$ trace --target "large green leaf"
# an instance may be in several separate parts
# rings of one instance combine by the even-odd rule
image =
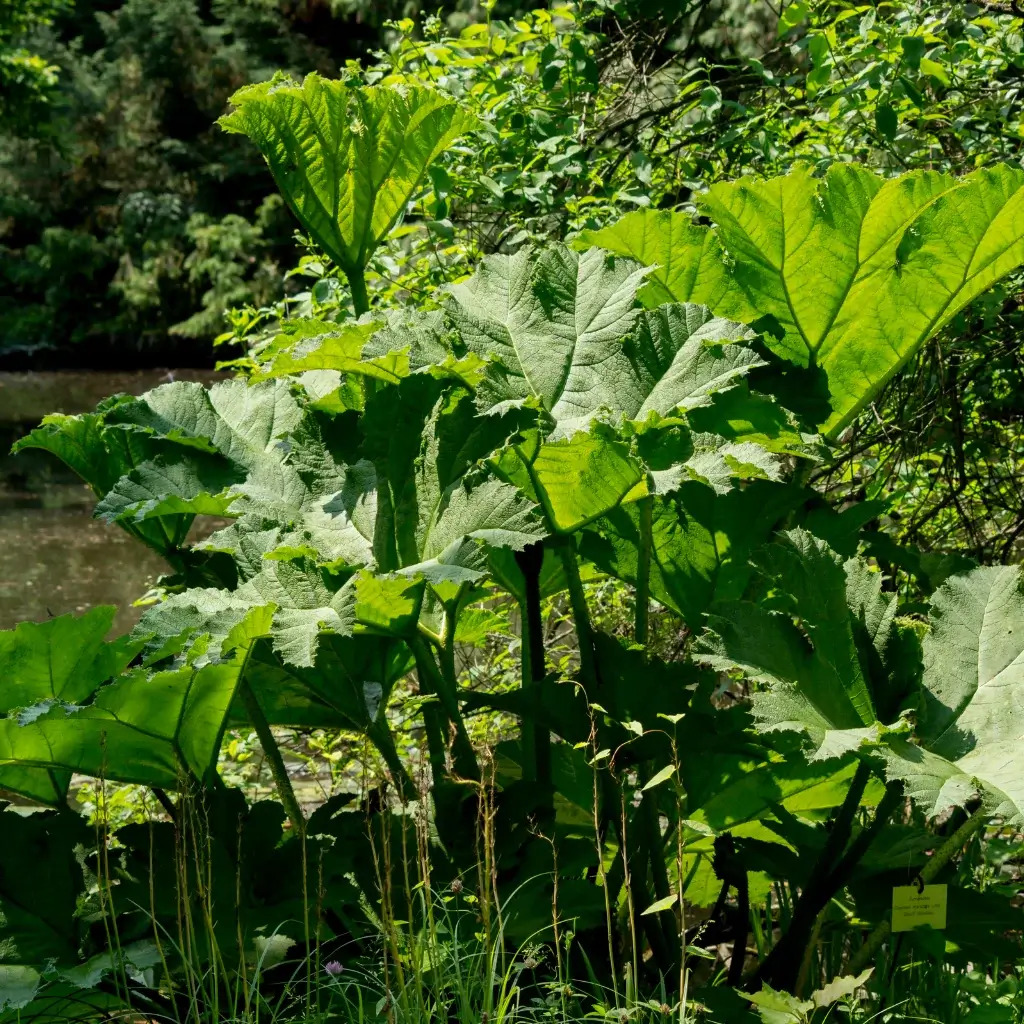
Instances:
[[[214,766],[228,709],[245,662],[247,648],[237,650],[220,664],[198,668],[191,666],[150,675],[144,668],[124,670],[142,644],[124,639],[104,644],[102,637],[109,627],[112,609],[98,609],[80,618],[65,615],[41,624],[24,624],[9,633],[0,633],[0,650],[8,667],[17,667],[0,706],[0,785],[48,804],[63,801],[72,772],[153,786],[176,787],[185,773],[204,777]]]
[[[647,496],[655,496],[655,520],[671,531],[675,517],[670,497],[688,483],[697,482],[717,493],[728,493],[739,480],[780,480],[782,459],[755,442],[731,442],[717,435],[689,433],[678,421],[654,421],[641,429],[636,447],[606,428],[554,441],[541,441],[535,430],[523,442],[502,451],[495,461],[499,471],[542,509],[550,533],[572,533],[600,519],[599,530],[609,528],[621,538],[636,532],[625,526],[626,519],[639,515],[629,507]],[[617,510],[625,510],[614,527],[605,517]]]
[[[764,181],[743,180],[713,186],[699,204],[715,223],[713,230],[692,225],[684,214],[638,210],[607,229],[582,235],[580,245],[598,245],[655,267],[645,298],[648,302],[691,301],[704,303],[721,316],[749,323],[772,317],[778,328],[765,340],[779,354],[799,365],[821,367],[827,378],[833,412],[822,428],[835,438],[921,346],[969,302],[1024,261],[1024,170],[1003,165],[981,170],[960,179],[932,171],[917,171],[889,181],[853,165],[834,165],[820,182],[803,171]]]
[[[192,668],[237,660],[240,648],[246,653],[245,676],[270,724],[294,727],[370,728],[381,716],[393,683],[409,668],[406,648],[388,636],[353,635],[359,608],[386,634],[410,633],[418,620],[422,586],[406,580],[391,581],[367,575],[351,578],[342,586],[309,563],[270,560],[258,574],[235,590],[192,589],[165,599],[145,615],[134,633],[148,642],[148,659],[162,664],[169,655]],[[232,721],[243,725],[247,720],[244,704],[238,702],[230,711]],[[374,591],[361,602],[358,596],[364,582]]]
[[[626,444],[613,438],[589,435],[578,435],[572,438],[541,444],[527,464],[533,492],[544,510],[552,532],[571,533],[622,505],[635,501],[648,494],[642,465],[631,454]],[[519,456],[525,461],[527,457],[520,449]]]
[[[463,391],[443,395],[433,407],[413,473],[396,509],[397,546],[406,572],[429,571],[424,564],[433,560],[440,565],[455,567],[465,555],[472,558],[466,544],[479,548],[478,541],[492,546],[519,549],[542,535],[542,528],[531,504],[523,500],[515,489],[495,479],[483,479],[481,460],[503,443],[509,428],[498,421],[476,417],[470,396]],[[481,480],[473,486],[466,477],[477,467]]]
[[[775,754],[766,760],[705,748],[698,742],[693,745],[691,756],[714,759],[717,782],[714,794],[701,805],[687,807],[686,827],[691,830],[682,863],[686,899],[698,906],[710,906],[718,896],[723,882],[713,872],[714,836],[728,834],[736,839],[783,846],[789,845],[776,828],[779,819],[792,820],[792,816],[803,816],[812,820],[843,803],[856,767],[851,762],[842,766],[801,763],[799,759],[786,760]],[[763,872],[749,870],[752,888],[768,888],[772,881]]]
[[[458,347],[483,359],[483,374],[474,389],[478,406],[490,416],[515,410],[536,410],[537,430],[496,458],[502,474],[542,507],[550,532],[570,533],[650,493],[669,494],[686,481],[698,480],[724,492],[740,478],[779,476],[781,453],[806,455],[806,442],[783,413],[774,421],[759,415],[745,422],[741,409],[719,402],[765,362],[741,341],[753,341],[753,332],[737,323],[715,318],[705,306],[671,303],[648,311],[638,307],[637,292],[646,272],[636,264],[593,248],[579,255],[562,245],[487,258],[471,279],[453,287],[448,312]],[[772,406],[771,401],[744,390],[748,402]],[[686,420],[700,413],[702,431],[692,432]]]
[[[391,747],[386,722],[387,704],[395,683],[412,668],[412,660],[406,645],[389,637],[364,635],[350,636],[326,635],[321,637],[315,665],[305,667],[286,664],[263,645],[258,645],[248,665],[247,678],[268,721],[273,724],[304,728],[341,728],[368,733],[385,750]],[[236,707],[231,720],[239,724],[246,722],[244,710]]]
[[[104,639],[111,629],[116,609],[110,606],[99,606],[78,617],[67,615],[39,623],[22,622],[12,631],[0,632],[0,730],[13,730],[18,723],[32,721],[53,706],[72,707],[88,702],[100,686],[123,671],[141,646],[124,638],[108,644]],[[9,758],[0,764],[0,788],[46,803],[59,801],[67,791],[71,772],[67,767],[22,765]]]
[[[471,395],[463,388],[445,389],[426,376],[371,397],[362,419],[361,459],[350,466],[338,461],[331,443],[346,440],[346,427],[330,438],[331,423],[307,416],[293,426],[290,414],[278,419],[291,429],[266,446],[239,447],[234,432],[217,429],[239,477],[228,512],[238,516],[237,522],[213,535],[203,546],[232,553],[239,580],[231,587],[199,587],[171,595],[148,611],[136,631],[149,644],[149,660],[160,665],[169,655],[195,669],[233,659],[244,644],[252,652],[246,676],[271,723],[301,726],[373,727],[378,721],[365,710],[368,699],[383,708],[394,677],[382,664],[405,665],[408,652],[395,639],[415,634],[426,587],[447,600],[488,573],[487,549],[519,548],[543,535],[543,523],[516,488],[491,476],[482,460],[509,435],[511,424],[477,414]],[[262,409],[288,408],[286,384],[267,384]],[[178,457],[188,466],[195,450],[203,460],[212,453],[183,442]],[[179,415],[169,431],[182,438]]]
[[[714,682],[708,679],[695,693],[687,715],[674,726],[680,785],[685,796],[686,849],[680,865],[686,899],[704,907],[714,903],[723,886],[713,869],[714,837],[727,832],[740,842],[771,850],[774,857],[794,856],[784,823],[808,834],[807,819],[817,820],[823,812],[842,804],[855,769],[852,757],[842,764],[808,764],[800,758],[784,757],[749,729],[749,710],[741,706],[715,707],[712,701]],[[747,867],[752,894],[770,885],[770,878],[752,862]],[[787,877],[800,878],[800,871],[792,871]]]
[[[699,627],[713,598],[720,601],[739,598],[750,575],[749,554],[766,541],[778,522],[803,500],[803,492],[783,485],[753,481],[745,487],[731,489],[721,494],[696,482],[683,483],[673,496],[656,495],[651,498],[651,545],[649,586],[652,597],[677,613],[693,628]],[[637,566],[642,546],[640,509],[635,503],[619,506],[582,533],[581,553],[606,573],[635,585],[637,578]]]
[[[551,416],[550,438],[558,439],[588,428],[596,417],[644,419],[652,412],[663,416],[710,404],[712,394],[732,388],[752,369],[764,363],[756,354],[736,342],[753,338],[753,332],[739,324],[715,318],[705,307],[677,304],[642,312],[635,299],[645,271],[633,263],[594,248],[580,255],[560,244],[545,248],[489,257],[468,281],[450,288],[454,299],[448,310],[463,346],[487,361],[486,373],[477,388],[478,403],[484,410],[497,411],[530,402]]]
[[[259,354],[262,369],[256,376],[257,380],[316,370],[335,370],[342,373],[352,372],[393,383],[408,373],[408,359],[403,361],[399,354],[379,360],[363,360],[363,351],[370,337],[381,329],[380,321],[337,323],[304,319],[282,323],[280,331]]]
[[[12,684],[0,693],[0,786],[42,803],[61,804],[73,773],[172,789],[188,776],[203,778],[213,769],[227,722],[247,723],[245,707],[234,695],[244,678],[273,725],[380,729],[392,684],[409,668],[409,654],[397,640],[378,636],[352,636],[360,582],[353,578],[342,587],[311,564],[272,560],[236,590],[193,589],[166,600],[149,611],[131,639],[103,643],[113,609],[99,609],[79,619],[67,616],[0,634],[0,667],[13,670]],[[396,617],[405,616],[405,629],[414,628],[420,604],[407,579],[384,594],[371,592],[380,581],[367,579],[380,623],[394,631]],[[147,666],[125,670],[125,666],[148,642]],[[376,738],[389,751],[388,737]]]
[[[378,482],[377,569],[412,576],[420,575],[436,587],[442,584],[458,586],[481,579],[486,571],[486,547],[520,549],[545,534],[534,505],[512,485],[493,476],[486,460],[513,436],[518,424],[515,416],[482,416],[477,413],[471,394],[463,388],[443,389],[429,377],[410,378],[394,391],[379,395],[369,402],[362,424],[366,438],[364,450],[374,464]]]
[[[1024,821],[1024,711],[1024,583],[1020,567],[985,567],[947,580],[933,597],[922,659],[914,628],[899,623],[895,598],[881,591],[881,576],[860,559],[844,563],[821,542],[798,530],[766,548],[758,560],[766,585],[760,600],[719,605],[697,647],[700,656],[719,669],[739,669],[763,686],[753,697],[753,712],[763,728],[804,732],[819,759],[855,752],[883,759],[890,778],[904,781],[907,793],[931,815],[965,803],[980,792],[988,809],[1014,822]]]
[[[668,494],[686,480],[699,480],[723,492],[746,477],[779,477],[782,454],[806,455],[806,441],[783,411],[775,417],[763,413],[778,406],[746,389],[746,377],[764,361],[738,341],[754,339],[749,328],[713,317],[705,307],[678,303],[644,311],[635,300],[644,272],[636,264],[595,250],[579,255],[561,244],[487,259],[469,280],[452,288],[446,315],[392,316],[372,334],[364,324],[337,327],[314,323],[289,330],[300,341],[270,346],[267,374],[329,370],[371,376],[402,385],[371,400],[364,419],[367,436],[386,436],[387,464],[375,455],[379,519],[394,513],[395,557],[388,558],[378,529],[377,567],[409,566],[419,549],[447,564],[433,538],[447,534],[423,522],[422,514],[447,487],[453,505],[444,529],[463,518],[471,528],[475,517],[506,500],[515,505],[511,494],[490,483],[469,501],[446,480],[432,499],[423,489],[433,464],[430,439],[441,423],[457,424],[478,462],[491,459],[503,477],[544,510],[548,531],[569,533],[649,491]],[[437,392],[435,385],[402,380],[423,371],[457,386],[453,394],[471,390],[483,418],[475,417],[462,397],[440,416],[441,404],[428,416],[409,397]],[[511,435],[536,423],[529,439],[510,448]],[[414,458],[410,442],[424,432],[429,442]],[[691,432],[682,416],[700,414],[700,432]],[[720,401],[743,384],[739,404]],[[386,421],[378,432],[376,408],[383,408]],[[493,531],[496,520],[485,516],[483,529]],[[759,411],[745,418],[745,406],[756,405]],[[510,517],[510,534],[521,533]],[[396,424],[409,422],[395,438]]]
[[[905,781],[909,793],[933,814],[961,804],[981,789],[991,810],[1016,822],[1024,820],[1024,581],[1020,566],[991,566],[948,579],[931,598],[930,630],[925,638],[923,683],[916,733],[917,745],[894,741],[886,758],[889,773]]]
[[[45,417],[41,425],[14,444],[13,453],[32,448],[47,451],[63,461],[89,485],[98,497],[103,497],[136,467],[147,463],[159,456],[159,448],[150,436],[137,432],[111,428],[105,416],[119,405],[133,400],[123,396],[103,402],[97,412],[78,416],[54,414]],[[191,513],[179,511],[180,505],[163,515],[155,514],[146,520],[122,519],[118,523],[127,532],[163,555],[171,555],[183,544],[194,518]]]
[[[97,830],[82,817],[65,807],[55,812],[19,813],[0,804],[0,974],[0,1021],[10,1024],[32,1020],[38,1024],[66,1024],[71,1020],[93,1021],[131,1013],[124,999],[111,989],[96,990],[102,977],[119,967],[135,981],[144,982],[143,971],[157,964],[161,956],[151,939],[133,940],[123,931],[116,955],[108,950],[89,955],[104,940],[91,931],[93,916],[82,911],[89,894],[90,871],[85,867],[97,841]]]
[[[265,536],[261,555],[273,545],[313,546],[326,558],[361,564],[370,559],[374,516],[372,467],[367,464],[339,465],[319,441],[287,383],[271,382],[250,386],[238,379],[207,388],[187,381],[160,386],[137,399],[125,400],[104,415],[104,437],[125,437],[133,444],[145,443],[157,456],[141,460],[103,490],[96,514],[134,528],[173,509],[189,524],[196,513],[238,518],[240,526],[221,531],[207,545],[246,558],[242,536],[263,531],[273,533],[273,544]],[[65,432],[77,427],[73,420],[64,426]],[[334,503],[329,511],[323,507],[331,499]]]
[[[0,721],[0,766],[6,763],[175,789],[187,772],[203,778],[215,765],[225,720],[242,667],[241,657],[230,663],[211,665],[199,670],[188,668],[152,674],[142,670],[131,671],[99,689],[90,705],[68,708],[56,706],[30,721],[8,718]]]
[[[232,553],[242,564],[243,577],[257,574],[261,558],[280,547],[324,561],[423,575],[457,575],[461,567],[474,579],[483,574],[474,568],[484,557],[478,545],[522,547],[542,531],[529,506],[510,486],[488,477],[481,460],[503,444],[514,427],[497,417],[479,417],[465,389],[446,390],[427,378],[381,395],[364,416],[365,457],[344,463],[325,437],[318,418],[302,411],[289,383],[274,381],[249,386],[243,381],[224,382],[207,389],[188,383],[167,384],[117,409],[116,427],[160,441],[161,459],[143,463],[115,483],[98,506],[99,515],[132,522],[162,513],[169,505],[236,518],[237,522],[213,535],[203,547]],[[403,416],[409,423],[395,433]]]
[[[307,76],[302,84],[280,79],[245,87],[232,96],[233,110],[219,121],[226,130],[246,135],[260,148],[283,195],[306,231],[347,274],[362,269],[402,214],[431,162],[460,136],[480,126],[476,118],[445,95],[427,88],[409,85],[358,87],[346,81],[328,81],[314,73]]]
[[[21,622],[11,631],[0,632],[0,713],[7,714],[13,709],[27,707],[44,699],[72,704],[86,700],[97,686],[125,668],[138,650],[124,638],[108,644],[104,639],[112,627],[116,609],[111,606],[96,606],[78,617],[67,615],[40,622]]]
[[[135,466],[105,491],[95,513],[109,521],[136,523],[164,515],[168,509],[226,516],[237,493],[233,488],[252,474],[272,475],[283,462],[279,448],[282,437],[297,427],[303,413],[288,388],[274,383],[250,387],[242,380],[221,382],[208,389],[194,382],[175,382],[161,386],[136,399],[124,401],[105,414],[103,422],[109,433],[139,438],[160,454]]]
[[[895,623],[896,599],[881,592],[882,576],[857,559],[845,562],[820,540],[802,530],[792,530],[762,549],[755,558],[762,582],[750,600],[722,602],[711,610],[708,630],[697,642],[698,655],[719,670],[739,669],[764,687],[753,695],[753,712],[762,728],[795,730],[805,734],[815,749],[811,759],[834,757],[858,749],[863,742],[879,738],[884,727],[894,723],[903,699],[916,682],[912,639]]]
[[[95,837],[83,819],[74,813],[37,813],[23,816],[0,805],[0,910],[0,1011],[28,1005],[41,983],[40,974],[47,963],[76,961],[80,939],[79,901],[86,886],[80,861],[75,855],[76,846],[87,847]]]

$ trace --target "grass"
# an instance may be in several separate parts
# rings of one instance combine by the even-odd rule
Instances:
[[[47,990],[53,1000],[46,1013],[18,1016],[17,1024],[127,1020],[137,1024],[557,1024],[599,1020],[612,1024],[721,1024],[754,1020],[743,997],[726,986],[729,951],[707,946],[702,933],[690,934],[684,984],[643,986],[636,978],[643,936],[627,935],[626,949],[614,951],[615,973],[605,967],[608,951],[584,945],[560,909],[557,885],[549,918],[528,937],[512,940],[507,925],[521,905],[534,899],[529,886],[498,900],[493,806],[481,800],[476,825],[478,860],[474,870],[439,886],[425,802],[403,809],[406,817],[382,816],[401,831],[390,835],[369,828],[377,899],[364,903],[363,930],[340,942],[318,931],[315,922],[329,899],[315,863],[303,863],[298,915],[225,937],[226,908],[206,809],[200,799],[179,798],[175,833],[176,911],[169,917],[149,874],[149,892],[136,907],[136,924],[126,929],[122,890],[128,881],[116,838],[110,842],[109,815],[153,821],[154,813],[128,815],[119,799],[108,799],[101,784],[91,796],[99,849],[91,893],[83,909],[105,933],[109,969],[96,971],[96,985],[72,991],[54,974]],[[1024,949],[1014,958],[964,964],[946,950],[941,932],[899,939],[884,946],[867,981],[824,1010],[780,994],[781,1008],[762,1010],[764,1024],[803,1024],[929,1021],[939,1024],[1024,1024]],[[979,891],[1019,886],[1020,841],[996,835],[980,838],[961,863],[959,885]],[[823,914],[813,948],[811,977],[833,978],[844,972],[850,935],[862,927],[854,917],[854,902],[843,896]],[[783,924],[792,893],[778,882],[767,905],[752,907],[747,958],[764,958]]]

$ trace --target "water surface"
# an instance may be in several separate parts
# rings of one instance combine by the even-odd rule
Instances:
[[[42,452],[27,452],[15,457],[7,455],[12,442],[33,428],[49,412],[79,413],[90,410],[103,398],[119,392],[139,394],[170,379],[213,380],[210,371],[152,370],[121,373],[72,371],[64,372],[0,373],[0,629],[9,629],[22,620],[39,620],[69,612],[80,612],[95,604],[117,605],[117,631],[129,629],[141,612],[131,605],[168,569],[163,560],[116,527],[91,518],[96,497],[54,458]]]

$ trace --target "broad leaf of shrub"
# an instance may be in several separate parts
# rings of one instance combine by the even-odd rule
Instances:
[[[713,393],[728,390],[763,360],[737,342],[753,339],[753,333],[742,325],[715,318],[704,306],[673,304],[649,311],[640,311],[636,299],[645,272],[633,262],[593,249],[579,255],[561,244],[541,249],[488,257],[469,281],[453,286],[449,313],[463,345],[489,363],[477,389],[478,403],[486,411],[499,411],[528,401],[547,412],[555,423],[549,433],[553,440],[587,429],[594,419],[604,414],[613,420],[646,418],[651,411],[663,415],[710,404]]]
[[[924,674],[916,746],[905,742],[893,743],[887,757],[888,773],[904,780],[909,793],[933,814],[963,803],[980,789],[992,810],[1016,822],[1024,819],[1024,628],[1024,582],[1018,566],[990,566],[948,579],[932,596],[929,632],[924,641]]]
[[[961,178],[920,170],[889,181],[855,165],[837,164],[818,182],[802,171],[764,181],[743,180],[713,185],[700,204],[716,225],[711,230],[692,225],[684,214],[637,210],[612,227],[582,235],[580,245],[599,245],[656,267],[644,299],[653,304],[667,300],[703,302],[719,315],[751,324],[770,315],[780,332],[765,339],[774,352],[800,365],[820,366],[827,375],[833,411],[822,428],[835,438],[927,340],[943,328],[967,303],[1024,262],[1024,171],[1002,164]]]
[[[461,136],[481,125],[477,119],[448,97],[432,89],[412,85],[356,87],[346,82],[325,80],[313,72],[299,85],[285,78],[249,86],[235,93],[231,101],[234,109],[219,122],[228,131],[246,135],[259,147],[284,197],[306,231],[346,273],[359,270],[396,223],[433,160]]]

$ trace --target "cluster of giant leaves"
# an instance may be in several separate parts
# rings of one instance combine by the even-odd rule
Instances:
[[[547,535],[579,534],[583,553],[601,568],[631,582],[637,574],[641,502],[648,501],[653,537],[652,594],[675,611],[698,620],[744,520],[757,521],[745,536],[764,536],[781,496],[767,493],[745,499],[735,486],[739,480],[778,481],[785,455],[810,456],[813,450],[790,414],[750,385],[765,364],[750,328],[716,317],[700,304],[670,302],[647,310],[637,300],[647,268],[597,249],[581,253],[555,245],[487,259],[468,281],[452,287],[441,311],[418,315],[394,315],[358,324],[303,324],[285,331],[263,353],[262,377],[299,376],[341,374],[394,382],[420,374],[447,378],[472,392],[475,411],[487,420],[514,420],[518,432],[487,460],[494,474],[536,505]]]
[[[335,461],[314,414],[306,414],[288,384],[229,382],[211,388],[172,385],[117,405],[116,413],[96,428],[97,436],[140,433],[162,452],[124,475],[99,503],[97,514],[134,524],[199,513],[218,513],[234,520],[207,540],[203,548],[215,556],[194,575],[220,575],[219,586],[182,587],[145,615],[132,640],[118,642],[119,666],[101,641],[111,622],[62,618],[40,627],[25,625],[9,637],[20,686],[4,688],[8,748],[0,756],[12,771],[61,771],[53,786],[33,781],[31,796],[58,799],[72,770],[172,787],[182,772],[201,775],[209,770],[227,720],[246,714],[234,701],[243,675],[271,723],[381,731],[389,688],[408,669],[409,653],[401,639],[415,630],[428,579],[435,593],[450,596],[484,575],[483,544],[521,546],[541,534],[540,522],[514,487],[485,475],[469,480],[474,460],[492,451],[509,425],[477,416],[467,393],[444,392],[425,377],[381,396],[357,422],[344,418],[334,440],[354,446],[351,462]],[[69,667],[73,692],[62,689],[49,661],[71,643],[88,653],[84,640],[105,653],[95,672]],[[80,422],[61,418],[45,424],[29,441],[59,450]],[[111,695],[124,692],[139,714],[130,720],[120,710],[98,722],[96,712]],[[47,629],[47,648],[34,651],[28,632]],[[161,690],[173,684],[183,690],[176,704]],[[28,783],[9,779],[4,786],[28,793]],[[131,658],[142,659],[142,666],[120,673]]]
[[[750,329],[714,317],[702,306],[671,303],[648,311],[636,300],[645,270],[620,256],[555,247],[487,260],[472,279],[452,289],[444,311],[336,324],[298,322],[269,347],[261,379],[224,381],[210,388],[174,381],[137,399],[120,396],[86,417],[51,416],[20,445],[47,448],[75,467],[100,495],[96,515],[125,526],[170,558],[179,573],[166,597],[146,614],[125,654],[143,662],[115,683],[144,698],[161,671],[180,681],[218,671],[224,690],[200,723],[165,702],[159,716],[201,750],[142,780],[166,786],[172,766],[206,770],[226,720],[243,716],[234,688],[244,675],[271,723],[365,729],[387,744],[384,714],[390,688],[410,665],[409,639],[461,608],[492,568],[500,580],[514,577],[514,565],[500,555],[549,536],[567,536],[603,569],[633,580],[639,561],[639,501],[650,502],[653,595],[698,621],[738,538],[765,536],[778,513],[771,495],[735,488],[740,479],[771,488],[786,452],[806,453],[806,440],[783,410],[750,390],[747,376],[761,366]],[[95,690],[79,672],[74,696],[40,691],[8,702],[21,744],[53,720],[78,723]],[[183,544],[195,515],[231,520],[193,550]],[[132,773],[105,732],[108,774]],[[46,767],[46,756],[12,751],[6,762]],[[101,766],[65,757],[60,770],[97,772]]]
[[[873,761],[931,815],[981,796],[990,811],[1018,824],[1024,817],[1024,585],[1020,567],[992,566],[951,577],[932,595],[927,621],[900,617],[896,597],[883,591],[883,576],[861,559],[843,560],[821,541],[802,531],[791,531],[763,549],[756,558],[759,582],[749,599],[716,606],[697,648],[716,669],[739,670],[760,685],[753,697],[753,713],[762,730],[796,730],[806,738],[812,761],[852,755]]]

